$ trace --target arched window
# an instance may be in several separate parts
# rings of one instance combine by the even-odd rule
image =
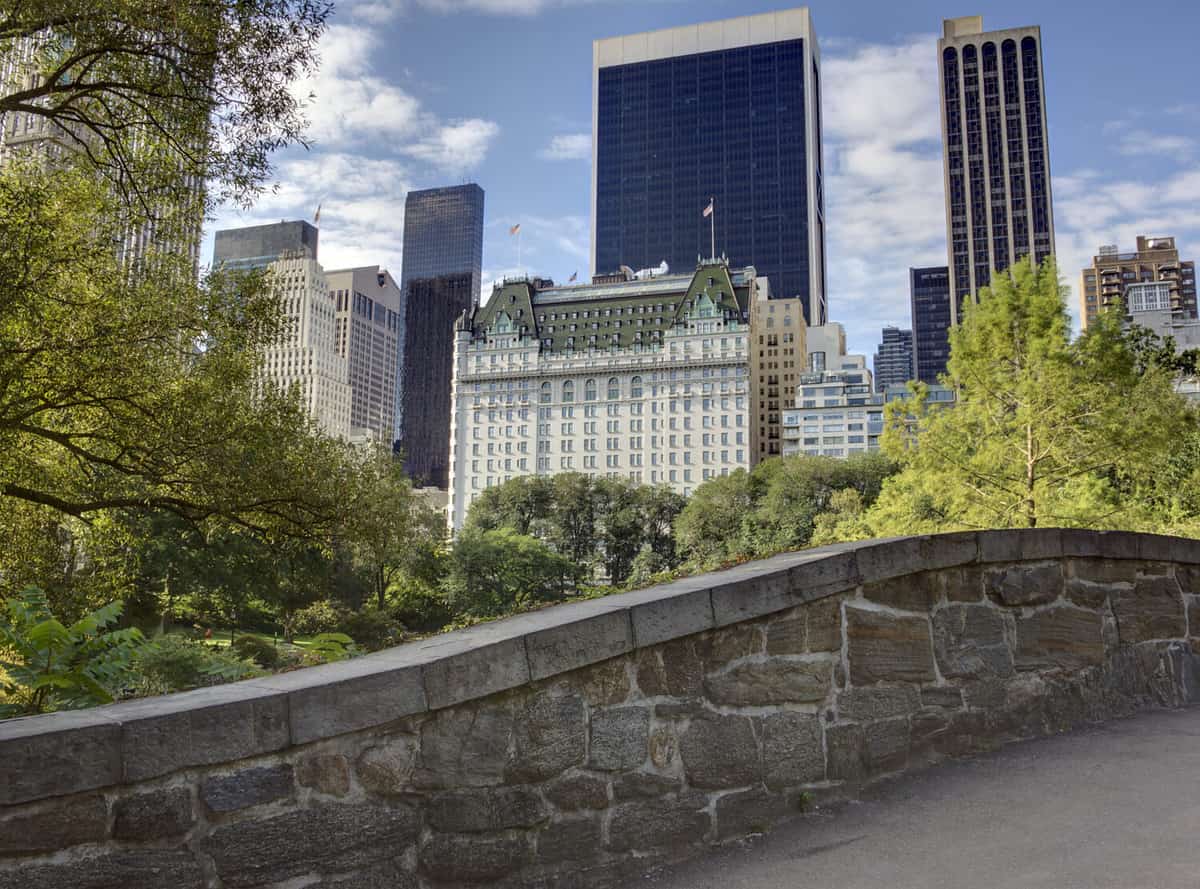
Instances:
[[[588,379],[585,383],[585,389],[584,400],[589,402],[597,400],[597,382],[593,379]]]
[[[608,400],[617,400],[620,396],[620,386],[617,378],[614,377],[609,379],[607,389],[607,396]]]
[[[643,389],[642,378],[639,376],[634,376],[631,381],[631,398],[639,398],[643,397]]]
[[[562,390],[562,401],[565,403],[574,401],[574,386],[573,381],[568,380],[563,383]]]
[[[552,388],[550,382],[543,382],[540,388],[540,403],[547,404],[552,402]]]

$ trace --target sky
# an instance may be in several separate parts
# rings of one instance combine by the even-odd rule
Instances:
[[[1200,259],[1200,2],[1161,0],[1143,14],[1124,1],[974,2],[962,7],[920,0],[828,0],[809,5],[823,59],[829,319],[845,324],[851,351],[873,354],[884,325],[910,326],[908,268],[946,263],[936,43],[944,17],[981,14],[988,30],[1037,24],[1042,27],[1057,254],[1071,312],[1077,318],[1078,273],[1102,243],[1132,250],[1136,234],[1175,236],[1185,259]],[[321,205],[320,259],[325,269],[378,264],[400,277],[404,200],[407,190],[476,181],[485,189],[484,284],[519,268],[510,226],[521,223],[521,266],[563,282],[573,273],[587,277],[590,252],[591,63],[593,39],[788,8],[794,3],[712,0],[339,0],[320,48],[321,72],[295,89],[308,98],[309,148],[290,147],[276,154],[274,187],[250,211],[221,210],[210,223],[203,255],[209,261],[213,230],[287,219],[309,219]]]

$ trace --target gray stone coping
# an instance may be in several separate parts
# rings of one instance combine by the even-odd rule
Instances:
[[[1125,532],[1062,529],[967,532],[862,541],[788,553],[638,591],[557,606],[421,640],[351,660],[220,686],[79,711],[0,721],[0,806],[154,778],[177,770],[242,759],[369,728],[519,687],[658,643],[774,613],[870,582],[966,564],[1084,557],[1200,563],[1200,540]]]

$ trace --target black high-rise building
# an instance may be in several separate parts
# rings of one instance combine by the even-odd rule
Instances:
[[[455,321],[476,303],[472,290],[473,282],[470,272],[408,281],[404,308],[402,362],[400,376],[400,408],[398,449],[403,453],[405,473],[417,483],[448,488],[449,450],[454,331]]]
[[[1040,28],[1030,27],[984,32],[981,16],[944,20],[944,36],[939,42],[948,255],[954,321],[964,299],[976,297],[979,289],[989,284],[992,270],[1002,271],[1030,253],[1038,263],[1055,252]]]
[[[229,269],[242,271],[264,267],[286,255],[317,259],[319,230],[306,221],[283,221],[276,223],[217,231],[215,235],[213,266],[223,266]]]
[[[825,252],[819,54],[809,12],[803,8],[602,40],[594,42],[593,238],[592,274],[613,272],[623,265],[636,269],[657,267],[664,259],[675,273],[691,273],[700,257],[724,253],[733,267],[752,265],[768,279],[772,298],[802,298],[809,325],[826,321]],[[715,234],[702,212],[713,199]]]
[[[406,197],[401,282],[402,291],[413,280],[462,273],[470,273],[472,300],[477,303],[480,295],[484,209],[484,191],[477,183],[465,185],[410,191]]]
[[[937,384],[939,375],[945,373],[949,353],[948,332],[951,322],[951,306],[949,270],[945,266],[920,268],[910,268],[910,286],[913,333],[913,355],[916,379],[929,384]]]

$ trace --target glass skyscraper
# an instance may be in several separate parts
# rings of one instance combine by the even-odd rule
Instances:
[[[474,303],[478,303],[480,297],[484,206],[484,191],[477,183],[457,186],[410,191],[406,197],[401,282],[401,290],[406,290],[409,281],[469,272],[472,278],[471,292]]]
[[[1038,263],[1055,252],[1040,29],[1032,26],[984,33],[981,16],[944,20],[944,36],[939,42],[948,252],[953,318],[956,322],[961,303],[989,284],[992,270],[1004,270],[1021,257],[1032,254]]]
[[[916,379],[927,384],[936,384],[940,374],[945,373],[949,353],[948,332],[951,322],[951,307],[949,269],[943,265],[938,267],[910,268],[911,311],[913,330],[913,358],[915,367]]]
[[[802,298],[808,323],[821,324],[826,320],[824,215],[821,140],[819,54],[808,9],[796,9],[596,41],[594,45],[592,273],[609,273],[624,265],[636,269],[656,267],[665,259],[674,273],[689,273],[714,249],[736,267],[751,265],[768,280],[772,298]],[[702,215],[711,198],[714,205],[714,220]]]

